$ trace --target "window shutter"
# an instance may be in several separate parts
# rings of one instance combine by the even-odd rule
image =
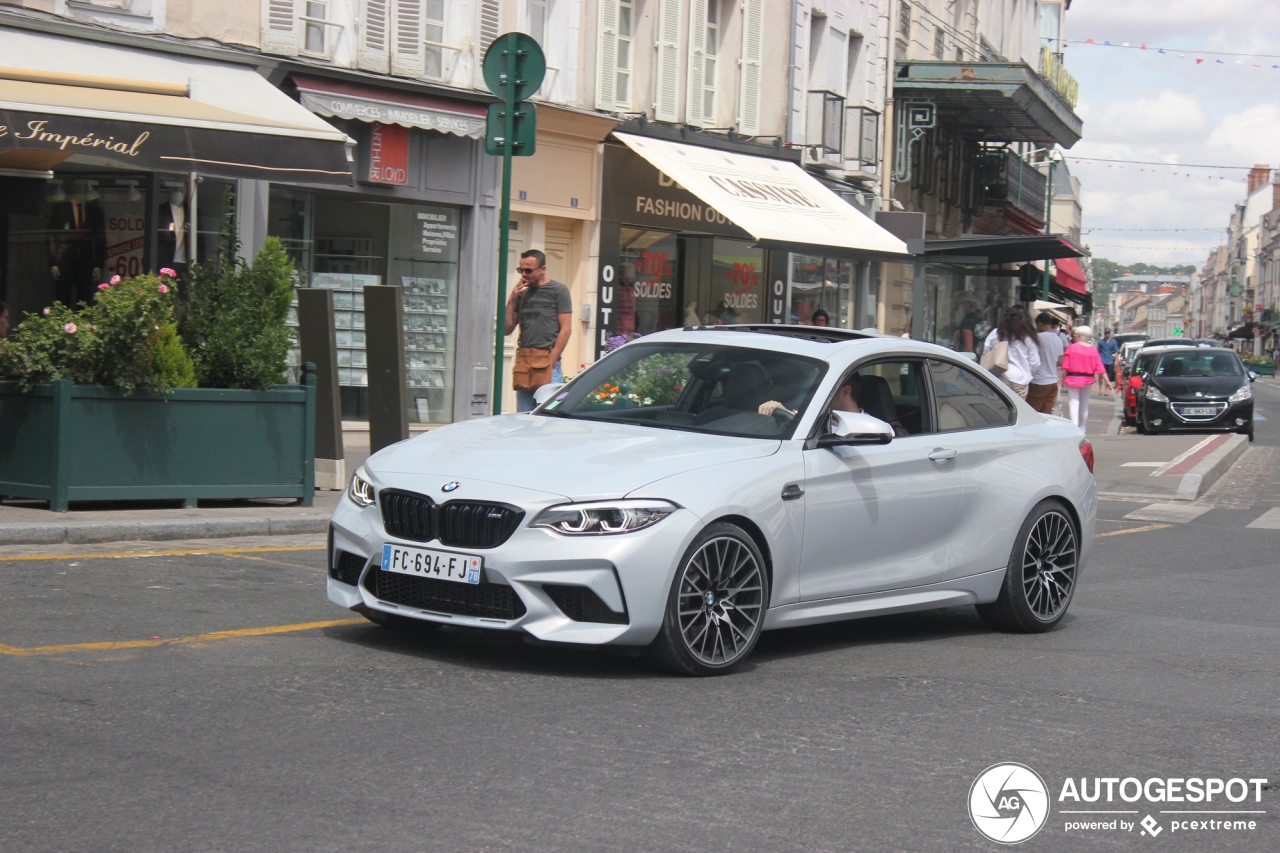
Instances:
[[[389,55],[388,44],[388,0],[365,0],[361,3],[360,42],[358,54],[358,66],[362,69],[385,74],[388,70]]]
[[[474,85],[481,89],[487,89],[482,70],[483,59],[492,43],[500,33],[501,11],[501,0],[480,0],[478,7],[477,31],[479,35],[475,56],[474,79]]]
[[[761,68],[763,49],[763,10],[764,0],[743,0],[743,31],[740,96],[738,129],[741,134],[750,136],[760,133]]]
[[[618,0],[600,0],[598,5],[599,25],[599,32],[597,44],[596,109],[613,113],[619,106],[616,99],[617,61],[617,44],[619,9]]]
[[[704,112],[704,98],[706,59],[706,37],[708,13],[708,2],[719,2],[719,0],[690,0],[690,26],[688,72],[688,83],[686,103],[686,124],[695,127],[705,127]]]
[[[299,19],[296,0],[267,0],[263,5],[262,52],[272,54],[294,56],[298,55],[299,29]]]
[[[394,13],[394,25],[391,43],[391,75],[418,78],[425,74],[424,57],[424,15],[423,0],[391,0]]]
[[[657,40],[656,75],[656,88],[654,106],[654,116],[657,121],[679,122],[678,105],[680,60],[679,47],[681,25],[680,12],[680,0],[660,0]]]

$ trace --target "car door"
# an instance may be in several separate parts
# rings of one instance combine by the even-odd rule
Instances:
[[[1022,519],[1010,517],[1009,502],[1016,502],[1033,489],[1034,477],[1020,471],[1021,464],[1032,464],[1031,454],[1044,445],[1020,435],[1016,427],[1016,409],[994,385],[973,369],[948,360],[929,359],[929,373],[937,417],[938,443],[956,448],[958,471],[963,480],[963,498],[957,504],[958,514],[948,559],[947,578],[963,577],[1000,568],[1008,563],[1012,536]]]
[[[862,410],[894,424],[898,435],[889,444],[807,449],[803,451],[805,468],[805,520],[800,572],[801,600],[817,600],[921,585],[944,579],[949,541],[954,529],[962,488],[955,449],[935,435],[924,359],[892,357],[859,366],[854,372],[873,385],[890,388],[892,400],[877,407],[858,397]]]

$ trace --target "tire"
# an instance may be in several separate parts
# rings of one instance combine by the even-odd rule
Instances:
[[[1051,499],[1038,503],[1025,520],[1017,537],[999,596],[993,603],[976,605],[977,613],[993,629],[1018,633],[1041,633],[1052,629],[1064,616],[1074,595],[1079,563],[1079,534],[1069,513],[1061,502]]]
[[[440,628],[440,623],[415,619],[370,608],[362,607],[359,611],[366,619],[388,630],[406,634],[431,632]]]
[[[741,664],[751,652],[759,638],[769,597],[769,583],[764,559],[754,540],[738,526],[718,521],[705,528],[688,548],[679,564],[673,581],[659,634],[645,651],[646,658],[659,667],[681,675],[708,676],[725,674]]]

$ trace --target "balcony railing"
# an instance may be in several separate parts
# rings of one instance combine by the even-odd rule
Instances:
[[[1017,209],[1037,223],[1044,223],[1047,186],[1047,177],[1008,148],[983,153],[983,175],[986,200],[990,202],[1002,202]]]
[[[1046,47],[1042,47],[1040,75],[1063,97],[1070,107],[1075,108],[1078,98],[1078,82],[1066,69],[1060,58]]]
[[[818,90],[807,92],[805,139],[806,145],[811,151],[815,159],[839,161],[843,155],[845,98],[833,92]]]
[[[880,134],[880,113],[865,106],[848,106],[845,111],[843,158],[846,163],[856,161],[862,171],[875,171],[878,165],[878,154]]]

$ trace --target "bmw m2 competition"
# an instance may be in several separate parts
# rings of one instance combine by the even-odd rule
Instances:
[[[544,642],[633,647],[669,670],[701,676],[726,672],[747,658],[764,630],[891,613],[971,604],[996,629],[1037,633],[1055,627],[1067,611],[1091,549],[1096,509],[1092,448],[1073,423],[1035,412],[977,365],[939,346],[896,338],[816,327],[724,326],[659,332],[625,345],[580,373],[567,385],[542,388],[535,412],[454,423],[382,450],[357,471],[330,522],[329,599],[384,626],[460,626],[525,633]]]

